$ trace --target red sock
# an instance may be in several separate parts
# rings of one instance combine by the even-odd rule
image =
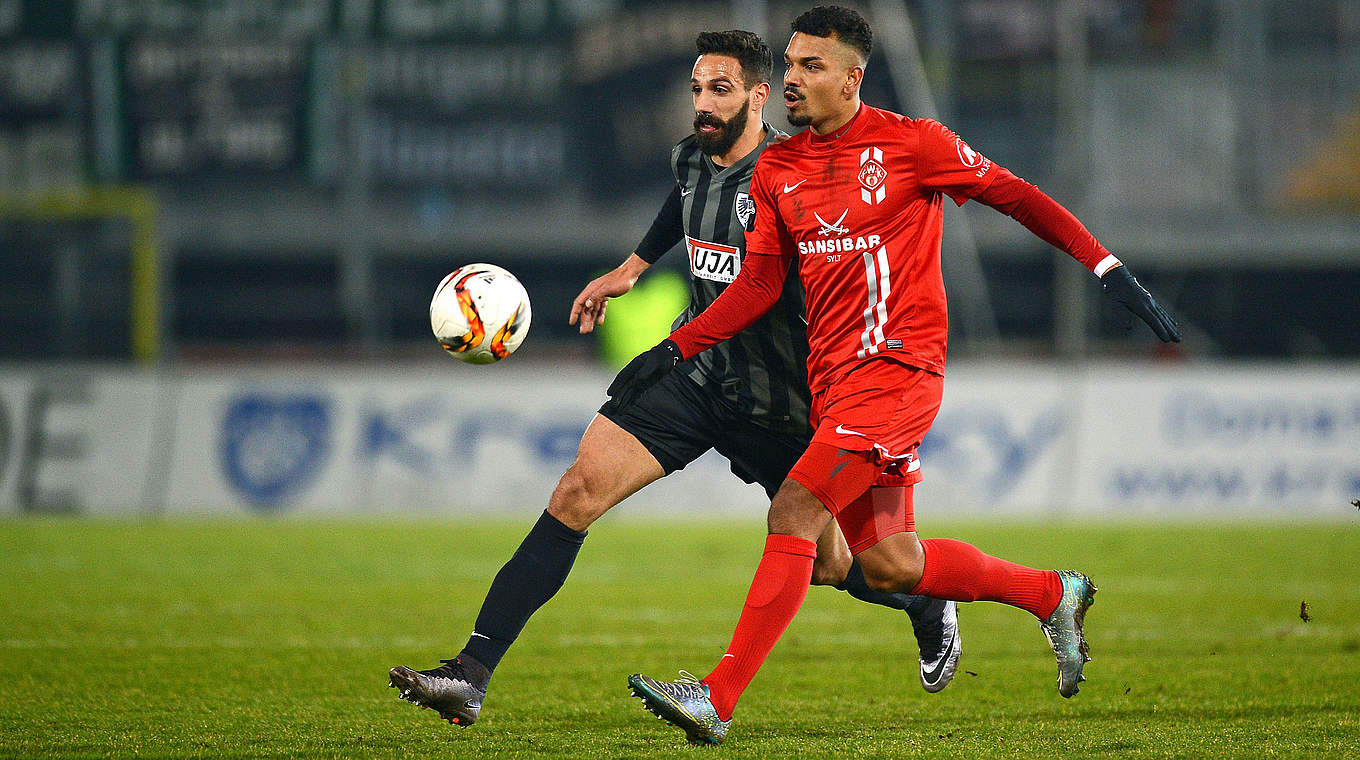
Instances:
[[[752,583],[730,645],[716,668],[701,681],[710,687],[710,695],[720,719],[729,720],[739,698],[799,609],[806,595],[816,554],[816,542],[787,535],[771,534],[767,538],[763,556]]]
[[[1062,595],[1061,581],[1055,571],[1032,569],[988,555],[970,544],[950,539],[929,539],[921,541],[924,552],[924,569],[921,581],[910,593],[965,602],[982,600],[1000,602],[1026,610],[1043,620],[1049,617],[1057,607]]]

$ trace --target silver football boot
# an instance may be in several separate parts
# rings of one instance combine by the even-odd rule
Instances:
[[[690,744],[720,744],[726,735],[731,722],[720,719],[711,700],[709,687],[682,669],[680,678],[673,682],[658,681],[640,674],[629,675],[628,681],[632,694],[642,700],[646,709],[661,719],[683,730]]]
[[[929,607],[913,619],[914,631],[919,649],[919,670],[921,686],[929,693],[936,693],[948,686],[957,671],[961,655],[961,637],[959,631],[956,602],[948,600],[929,599]]]
[[[476,721],[486,694],[485,681],[469,673],[472,668],[459,657],[452,660],[441,660],[442,665],[434,669],[419,671],[403,666],[394,667],[389,672],[389,686],[399,690],[399,698],[409,701],[422,707],[434,710],[451,724],[466,727]]]
[[[1082,672],[1084,664],[1091,660],[1083,630],[1085,613],[1093,603],[1097,588],[1086,575],[1074,570],[1058,570],[1063,590],[1061,599],[1056,609],[1048,618],[1039,623],[1056,656],[1058,667],[1058,692],[1065,698],[1070,698],[1079,691],[1079,683],[1086,680]]]

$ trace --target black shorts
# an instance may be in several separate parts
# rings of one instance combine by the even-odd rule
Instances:
[[[748,416],[738,413],[732,402],[725,398],[718,384],[701,385],[690,378],[681,365],[621,409],[611,397],[598,412],[633,435],[659,462],[667,474],[680,470],[712,448],[729,460],[733,474],[748,483],[758,483],[772,497],[810,443],[812,431],[796,435],[771,430],[755,423]]]

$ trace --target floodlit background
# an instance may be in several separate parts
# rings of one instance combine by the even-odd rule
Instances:
[[[396,663],[428,669],[463,645],[492,578],[542,510],[619,362],[664,334],[690,266],[677,249],[610,311],[605,333],[582,337],[566,324],[570,301],[590,278],[625,259],[669,192],[668,149],[691,129],[688,78],[700,29],[753,28],[782,53],[791,20],[812,2],[545,0],[0,0],[0,757],[675,758],[681,736],[641,711],[623,686],[626,673],[704,672],[726,644],[763,544],[766,497],[713,454],[640,492],[593,528],[568,583],[532,620],[498,670],[478,724],[465,732],[395,699],[385,675]],[[1053,657],[1028,614],[998,604],[963,605],[966,651],[956,683],[939,696],[917,691],[915,647],[902,615],[816,589],[746,694],[724,753],[750,757],[1352,757],[1360,743],[1360,597],[1353,568],[1360,544],[1360,264],[1360,2],[1352,0],[921,0],[855,3],[873,22],[876,43],[864,94],[868,103],[941,119],[991,159],[1033,181],[1077,213],[1184,325],[1185,343],[1164,346],[1140,323],[1125,333],[1086,271],[1002,215],[975,204],[947,211],[944,263],[952,317],[946,401],[923,449],[915,512],[923,535],[956,537],[1019,563],[1086,570],[1102,589],[1086,625],[1094,658],[1077,700],[1053,695]],[[525,281],[535,308],[528,340],[509,360],[477,368],[449,358],[430,336],[426,308],[436,283],[457,265],[482,261],[504,265]]]
[[[575,333],[565,320],[576,291],[630,253],[668,192],[668,148],[689,131],[688,75],[697,31],[741,27],[762,32],[778,56],[804,3],[584,0],[211,0],[0,0],[0,513],[537,513],[626,350]],[[983,153],[1040,186],[1076,212],[1183,323],[1185,343],[1164,347],[1139,323],[1127,334],[1104,304],[1093,277],[1007,218],[975,203],[948,216],[944,260],[952,310],[951,377],[940,421],[926,445],[922,512],[1096,516],[1230,514],[1350,518],[1360,487],[1360,3],[1343,0],[961,0],[857,3],[876,29],[865,94],[868,103],[943,120]],[[434,285],[457,264],[501,263],[523,279],[535,305],[532,331],[519,353],[499,366],[471,368],[446,357],[430,337],[425,310]],[[634,498],[640,510],[758,512],[764,498],[710,459]],[[613,309],[608,328],[647,346],[676,307],[662,277],[654,291],[644,280],[635,319]],[[655,270],[685,274],[684,253],[674,250]],[[777,98],[766,119],[787,130]]]

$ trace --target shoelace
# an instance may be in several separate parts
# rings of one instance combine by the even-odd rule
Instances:
[[[671,683],[677,693],[677,696],[687,699],[707,699],[707,695],[704,692],[702,683],[692,674],[684,670],[679,670],[680,678]]]
[[[421,671],[429,675],[437,675],[452,679],[457,677],[456,664],[456,660],[441,660],[441,666],[427,671]]]
[[[455,659],[441,659],[441,666],[429,671],[422,671],[427,675],[441,677],[464,682],[485,694],[486,684],[477,682],[473,673],[469,672],[461,662]]]
[[[441,666],[427,671],[421,671],[427,675],[446,679],[454,681],[461,681],[471,684],[473,683],[460,664],[455,659],[445,660],[440,659]]]

